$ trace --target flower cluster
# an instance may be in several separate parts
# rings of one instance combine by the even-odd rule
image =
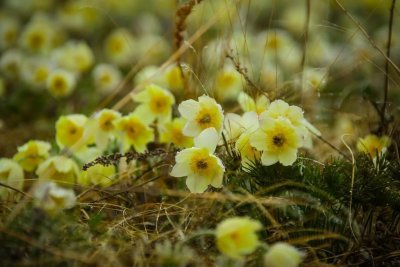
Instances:
[[[5,81],[5,94],[15,94],[15,89],[21,90],[25,88],[36,93],[48,92],[56,99],[69,98],[75,91],[79,91],[79,95],[94,92],[102,96],[114,90],[122,80],[123,74],[129,66],[138,60],[139,55],[148,54],[147,63],[160,64],[170,51],[170,46],[161,34],[161,25],[158,18],[154,15],[140,16],[142,4],[133,4],[129,1],[103,1],[90,6],[80,1],[67,1],[63,2],[45,1],[14,2],[6,0],[0,6],[0,75]],[[133,14],[138,14],[136,21],[143,24],[140,31],[135,31],[128,27],[127,18],[131,18]],[[108,20],[100,10],[107,10],[109,16],[118,21],[115,27],[104,27]],[[146,3],[147,7],[154,4],[154,8],[163,8],[172,9],[173,6]]]
[[[262,226],[258,221],[245,217],[235,217],[226,219],[218,224],[215,232],[216,244],[218,248],[222,253],[230,258],[238,260],[254,252],[261,244],[256,233],[258,231],[262,230]],[[304,258],[304,253],[300,251],[295,247],[283,242],[279,242],[272,245],[264,256],[264,267],[298,267]]]

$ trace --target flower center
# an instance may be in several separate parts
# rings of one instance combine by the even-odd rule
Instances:
[[[198,169],[207,169],[208,165],[207,161],[203,159],[202,159],[198,161],[197,161],[196,165]]]
[[[75,128],[71,128],[69,132],[71,135],[75,135],[77,133],[77,129]]]
[[[282,134],[278,134],[278,135],[273,136],[273,141],[274,145],[278,147],[282,147],[285,141],[285,139],[283,135]]]
[[[63,92],[65,88],[66,85],[64,80],[61,78],[55,78],[54,82],[53,83],[54,89],[57,91]]]
[[[31,48],[35,50],[39,49],[42,44],[44,41],[44,40],[43,36],[38,33],[33,33],[35,34],[32,34],[29,41],[30,43]]]
[[[200,124],[207,124],[211,122],[211,118],[210,114],[206,114],[202,116],[199,121]]]
[[[124,127],[126,133],[131,140],[134,140],[138,138],[142,135],[144,131],[144,127],[139,121],[135,120],[129,122],[127,122]]]
[[[167,100],[162,96],[154,96],[151,102],[151,108],[153,111],[154,112],[159,113],[163,113],[167,111],[168,110],[167,107],[168,107]]]

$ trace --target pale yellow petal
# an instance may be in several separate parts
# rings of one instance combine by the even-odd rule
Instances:
[[[187,176],[190,172],[190,168],[188,164],[184,163],[176,163],[173,168],[171,172],[170,171],[170,175],[176,177],[180,177]]]
[[[260,129],[251,134],[250,139],[250,145],[258,150],[266,150],[267,148],[267,138],[265,133]]]
[[[195,146],[201,148],[206,148],[212,154],[215,150],[219,140],[219,135],[213,126],[212,128],[208,128],[202,131],[194,140]]]
[[[191,99],[184,101],[178,106],[178,109],[180,113],[185,119],[190,120],[194,119],[196,116],[196,115],[200,108],[200,104],[196,101]]]
[[[278,156],[279,160],[282,164],[282,165],[287,166],[291,165],[296,161],[297,157],[297,149],[289,148],[284,151],[280,152]]]
[[[201,131],[201,129],[198,124],[194,121],[188,121],[185,125],[182,131],[182,133],[186,136],[192,137],[196,137]]]
[[[189,175],[186,180],[186,184],[189,190],[193,193],[202,193],[207,189],[209,184],[209,180],[203,177],[195,175]]]
[[[277,161],[278,163],[278,155],[275,153],[271,153],[267,151],[265,151],[262,153],[261,160],[262,164],[266,166],[269,166],[275,164]]]

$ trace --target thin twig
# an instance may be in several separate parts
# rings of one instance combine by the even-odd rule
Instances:
[[[301,72],[302,70],[301,79],[301,87],[303,93],[304,91],[304,71],[306,63],[307,52],[307,48],[309,29],[310,16],[311,6],[311,2],[310,0],[306,0],[306,18],[304,26],[304,34],[303,51],[301,63]],[[303,100],[303,96],[301,99]]]
[[[388,37],[386,51],[385,75],[384,86],[384,94],[382,110],[381,109],[382,117],[381,115],[382,132],[386,132],[387,129],[386,116],[387,99],[389,87],[389,62],[391,50],[392,31],[394,12],[396,0],[392,0],[390,11],[389,25],[388,30]]]

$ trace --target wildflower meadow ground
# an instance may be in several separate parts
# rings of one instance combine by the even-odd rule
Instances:
[[[64,0],[2,0],[0,4],[0,266],[227,266],[297,267],[302,266],[400,266],[400,7],[396,0],[278,0]]]

